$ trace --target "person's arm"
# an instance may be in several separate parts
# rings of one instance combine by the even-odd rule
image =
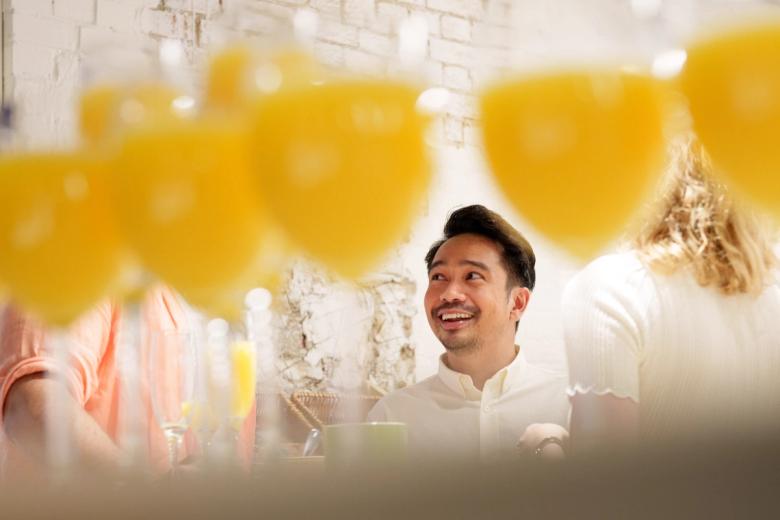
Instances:
[[[565,428],[559,425],[550,423],[544,424],[533,424],[527,427],[524,433],[518,442],[517,446],[520,458],[528,458],[537,456],[543,460],[560,460],[564,459],[568,451],[569,441],[569,434]],[[557,439],[561,443],[553,442],[548,442],[545,440],[551,437]]]
[[[612,394],[599,395],[594,393],[578,393],[571,397],[572,408],[570,425],[571,437],[570,444],[573,455],[597,451],[602,452],[607,451],[612,452],[628,450],[635,447],[638,439],[638,404],[630,398],[620,398]]]
[[[23,377],[15,381],[9,390],[4,404],[3,415],[4,430],[8,437],[29,457],[42,465],[46,465],[46,424],[47,416],[46,398],[54,391],[66,392],[67,396],[70,439],[79,456],[79,464],[84,468],[105,473],[113,473],[118,470],[121,453],[120,449],[60,383],[46,378],[41,371]]]

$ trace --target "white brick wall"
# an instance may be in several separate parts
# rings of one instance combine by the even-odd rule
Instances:
[[[89,23],[93,23],[95,19],[95,0],[54,0],[54,12],[55,16],[80,22]]]
[[[141,8],[137,5],[129,4],[120,0],[97,0],[96,13],[98,27],[109,28],[118,32],[135,32],[140,30],[139,12]]]

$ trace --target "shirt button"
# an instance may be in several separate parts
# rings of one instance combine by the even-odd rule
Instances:
[[[483,409],[486,413],[490,412],[490,408],[491,409],[489,405],[486,405]]]

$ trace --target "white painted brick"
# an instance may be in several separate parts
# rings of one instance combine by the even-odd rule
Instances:
[[[276,0],[278,3],[292,5],[299,6],[308,4],[308,0]]]
[[[425,62],[425,72],[427,83],[434,86],[443,86],[443,66],[441,63],[430,60]]]
[[[320,41],[315,43],[314,50],[317,59],[326,65],[331,66],[338,67],[343,65],[345,57],[345,50],[343,46]]]
[[[357,71],[370,74],[380,74],[385,70],[386,60],[380,56],[353,49],[345,49],[345,64],[347,68],[353,71]]]
[[[219,0],[193,0],[180,0],[165,0],[165,8],[168,10],[173,10],[189,12],[195,11],[197,14],[212,15],[220,12],[221,9]]]
[[[386,34],[396,30],[400,23],[408,18],[409,14],[409,10],[406,6],[402,5],[385,2],[379,2],[376,6],[376,19],[368,26],[374,31]]]
[[[25,12],[27,13],[46,16],[50,16],[53,11],[53,4],[52,0],[3,0],[2,7],[5,12],[13,10],[13,11],[19,13]]]
[[[429,9],[441,11],[463,17],[475,19],[480,18],[483,14],[483,9],[482,0],[427,0],[427,5]]]
[[[480,126],[472,125],[464,125],[463,129],[464,139],[464,143],[469,146],[483,147],[483,138],[481,128]]]
[[[512,7],[512,0],[490,0],[487,5],[487,10],[484,16],[484,20],[490,23],[507,27],[511,27],[513,14]]]
[[[322,13],[337,16],[339,16],[341,12],[340,0],[310,0],[309,4],[310,8]]]
[[[190,13],[162,11],[149,9],[144,9],[141,14],[140,22],[142,31],[149,34],[171,38],[186,40],[190,40],[193,33],[193,17]]]
[[[447,143],[454,144],[463,144],[463,122],[459,120],[451,118],[445,118],[444,123],[444,136]]]
[[[432,145],[436,145],[444,141],[444,121],[440,118],[435,118],[431,123],[426,130],[425,135],[425,140],[428,144]]]
[[[340,17],[343,22],[357,28],[366,27],[375,21],[376,17],[376,4],[375,0],[342,0]]]
[[[2,61],[3,68],[2,72],[3,76],[4,86],[3,90],[7,92],[8,82],[13,79],[13,73],[12,69],[13,61],[12,57],[13,55],[13,45],[4,45],[2,50],[2,54],[3,62]]]
[[[410,10],[411,13],[423,16],[426,19],[428,27],[428,32],[429,36],[435,37],[439,37],[441,34],[441,14],[439,13],[427,10],[419,10],[414,9]]]
[[[253,5],[252,11],[283,20],[292,20],[295,13],[295,7],[273,4],[275,3],[261,2],[254,2]]]
[[[116,33],[107,27],[93,26],[83,26],[79,29],[80,35],[80,50],[88,50],[100,47],[109,44],[117,38]]]
[[[395,0],[400,4],[407,4],[411,6],[419,7],[423,7],[423,9],[426,5],[426,0]]]
[[[472,36],[472,41],[477,45],[484,47],[512,48],[518,42],[519,38],[518,33],[511,28],[489,23],[475,22],[473,27]]]
[[[277,33],[281,22],[279,18],[274,15],[267,14],[260,12],[252,12],[243,15],[239,21],[237,28],[242,32],[249,34],[255,34],[268,35]]]
[[[11,50],[10,72],[15,75],[42,79],[47,78],[52,78],[54,74],[54,58],[57,51],[53,49],[25,43],[18,42],[8,48]]]
[[[56,16],[86,23],[94,23],[95,19],[95,0],[54,0],[54,14]]]
[[[19,13],[14,13],[5,16],[11,19],[12,42],[25,42],[65,50],[76,50],[78,42],[78,26],[71,21],[63,20],[48,19]]]
[[[140,29],[139,7],[133,5],[113,0],[98,0],[97,7],[97,25],[114,29],[118,31],[130,32]]]
[[[388,36],[377,34],[365,29],[360,29],[359,34],[359,45],[361,50],[381,56],[393,56],[397,50],[393,40]]]
[[[464,92],[468,92],[472,90],[472,82],[470,76],[469,70],[458,66],[447,65],[443,67],[443,85],[449,89]]]
[[[356,27],[366,27],[376,19],[376,7],[375,0],[344,0],[342,11],[343,21]]]
[[[446,114],[462,119],[477,119],[479,116],[479,101],[477,97],[472,95],[457,93],[452,93],[451,97],[445,108]]]
[[[81,68],[78,54],[74,52],[58,52],[54,57],[54,74],[58,89],[76,88],[80,81],[81,77]]]
[[[148,8],[161,9],[163,6],[164,0],[119,0],[120,2],[135,6],[141,8]]]
[[[329,19],[325,19],[320,22],[318,37],[322,40],[333,43],[354,47],[358,46],[358,29],[352,26],[343,24],[336,20]]]
[[[449,41],[436,38],[431,38],[429,42],[430,56],[435,60],[447,64],[459,65],[468,68],[472,68],[477,64],[476,53],[476,49],[469,45],[462,43]]]
[[[442,16],[441,21],[441,35],[445,38],[463,42],[467,42],[471,40],[471,22],[463,18],[448,16]]]

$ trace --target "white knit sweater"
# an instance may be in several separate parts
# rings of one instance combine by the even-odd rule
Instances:
[[[714,288],[699,286],[690,274],[682,271],[671,276],[660,275],[642,264],[634,252],[601,257],[589,265],[569,282],[563,295],[563,319],[570,374],[569,394],[590,392],[628,397],[639,403],[640,436],[651,443],[673,440],[693,440],[711,437],[764,436],[780,432],[780,285],[770,285],[758,298],[743,294],[725,296]]]

